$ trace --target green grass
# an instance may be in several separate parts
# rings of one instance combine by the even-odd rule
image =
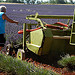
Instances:
[[[6,56],[2,54],[0,54],[0,71],[10,73],[10,75],[58,75],[58,74],[52,71],[44,70],[46,69],[40,68],[40,69],[36,67],[32,64],[28,63],[24,61],[19,60],[16,58],[14,58],[10,56]]]

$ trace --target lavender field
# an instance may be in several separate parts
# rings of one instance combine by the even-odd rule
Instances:
[[[8,39],[9,40],[13,41],[14,39],[14,41],[19,39],[19,41],[22,37],[22,35],[17,33],[18,31],[19,30],[23,28],[23,23],[34,23],[34,21],[30,21],[25,19],[27,15],[35,14],[37,11],[39,14],[40,15],[73,15],[74,13],[74,11],[75,5],[31,5],[17,4],[0,4],[1,5],[5,5],[7,8],[7,13],[6,13],[8,17],[14,20],[15,20],[19,21],[19,25],[14,24],[7,22],[6,23],[6,28],[7,42],[5,43],[8,43]],[[51,19],[53,20],[49,19],[47,19],[43,21],[46,21],[44,22],[51,24],[57,22],[57,20],[53,19],[55,20]],[[61,21],[66,23],[68,21],[65,22],[65,20],[59,20]]]

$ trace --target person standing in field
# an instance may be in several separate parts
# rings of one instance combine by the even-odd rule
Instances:
[[[6,42],[5,35],[5,25],[6,27],[5,22],[7,21],[11,23],[16,23],[18,26],[18,21],[13,20],[7,17],[6,13],[5,15],[6,11],[6,7],[4,6],[0,6],[0,52],[3,46],[4,48],[5,40]]]

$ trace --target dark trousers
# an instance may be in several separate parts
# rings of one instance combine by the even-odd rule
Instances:
[[[6,43],[5,35],[6,34],[0,34],[0,47],[4,47],[5,41]]]

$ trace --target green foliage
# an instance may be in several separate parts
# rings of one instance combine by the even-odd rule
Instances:
[[[31,0],[30,4],[31,2],[31,4],[35,4],[35,1],[37,0]]]
[[[20,3],[25,1],[23,0],[6,0],[6,2],[15,3]]]
[[[65,1],[63,0],[56,0],[56,3],[59,4],[65,4]]]
[[[69,54],[64,57],[62,57],[62,59],[58,61],[58,64],[68,68],[68,70],[72,71],[75,70],[75,56],[70,56]]]
[[[59,75],[51,71],[46,70],[41,68],[40,69],[31,64],[24,61],[19,60],[16,58],[14,58],[10,56],[6,56],[2,54],[0,54],[0,71],[10,73],[12,75]]]
[[[53,4],[57,2],[54,0],[49,0],[49,3],[53,3]]]
[[[67,64],[70,64],[75,65],[75,56],[65,55],[65,57],[62,57],[62,59],[58,61],[58,65],[59,64],[63,66],[67,66]]]
[[[69,0],[71,4],[74,4],[73,1],[74,0]]]
[[[28,5],[30,2],[30,0],[25,0],[27,3]]]
[[[45,1],[45,2],[41,0],[40,1],[36,0],[25,0],[25,2],[28,4],[36,4],[34,3],[41,4],[50,4],[48,3],[57,4],[74,4],[73,0],[69,0],[71,2],[68,2],[68,0],[54,0]],[[14,3],[24,3],[24,1],[24,0],[6,0],[5,2]],[[3,0],[0,0],[0,2],[4,2]]]

